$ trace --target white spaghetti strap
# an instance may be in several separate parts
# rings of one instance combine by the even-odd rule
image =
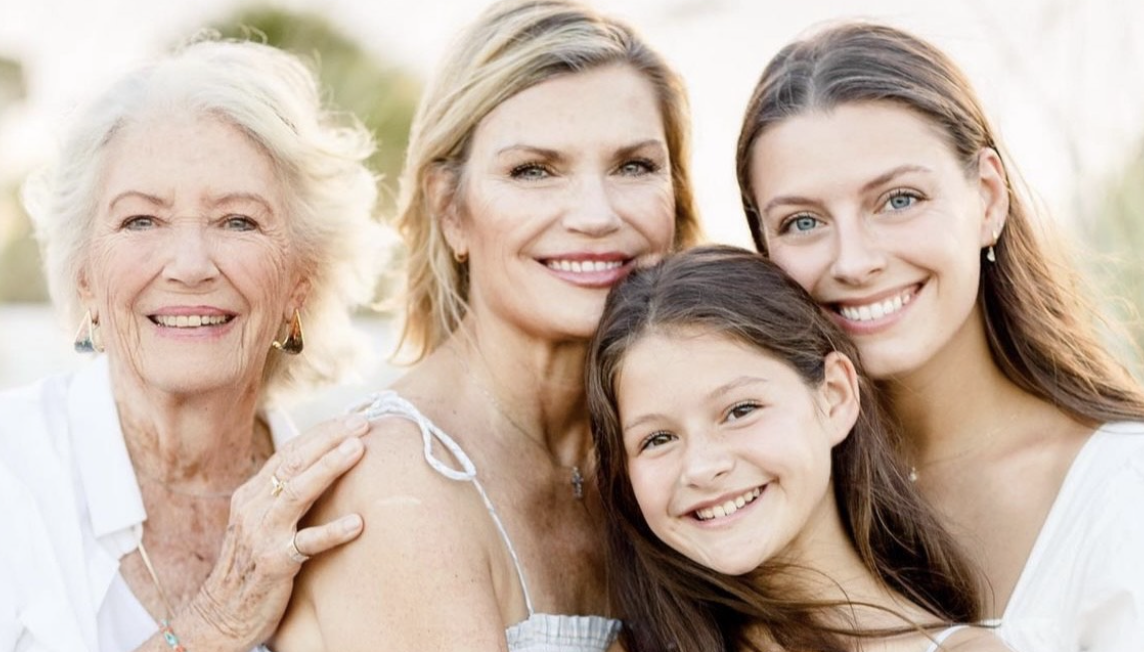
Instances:
[[[964,624],[950,627],[934,635],[931,644],[927,649],[926,652],[937,652],[946,640],[955,633],[963,629],[965,629],[969,626]]]
[[[384,391],[371,395],[361,402],[351,407],[349,412],[360,412],[371,421],[387,416],[401,417],[413,422],[418,426],[423,440],[423,454],[430,467],[451,480],[471,482],[476,488],[510,554],[522,588],[529,617],[535,614],[524,573],[516,551],[499,516],[478,479],[474,464],[453,439],[434,425],[409,402],[392,391]],[[440,442],[460,464],[461,470],[454,469],[434,456],[432,452],[432,443],[434,439]]]

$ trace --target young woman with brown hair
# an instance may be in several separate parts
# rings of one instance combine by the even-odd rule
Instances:
[[[885,26],[850,22],[788,45],[767,66],[748,106],[738,146],[737,169],[747,216],[757,247],[793,277],[854,341],[887,409],[904,433],[902,454],[920,490],[936,506],[945,525],[982,566],[989,584],[981,591],[988,616],[1000,619],[998,632],[1020,650],[1124,650],[1144,647],[1144,458],[1144,424],[1118,422],[1144,419],[1144,392],[1100,342],[1089,300],[1017,190],[1016,176],[966,77],[944,53],[910,34]]]
[[[631,651],[785,650],[919,652],[938,649],[1008,650],[986,630],[956,625],[978,621],[981,611],[976,577],[928,507],[918,497],[896,455],[890,432],[860,373],[855,346],[802,289],[772,263],[753,253],[729,247],[702,247],[679,254],[653,268],[635,272],[610,295],[589,355],[589,398],[598,453],[601,494],[609,510],[610,578],[614,596],[625,619],[624,646]]]

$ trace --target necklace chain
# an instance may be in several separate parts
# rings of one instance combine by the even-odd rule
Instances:
[[[466,359],[451,346],[450,350],[461,363],[469,377],[473,379],[473,383],[481,394],[488,400],[496,412],[529,442],[542,451],[556,467],[563,469],[570,474],[569,483],[572,489],[572,496],[578,500],[583,500],[584,477],[580,467],[582,463],[577,463],[570,466],[560,463],[553,454],[540,443],[540,438],[535,437],[515,420],[501,405],[491,391],[487,389],[481,379],[474,375]],[[487,374],[491,377],[491,373]]]

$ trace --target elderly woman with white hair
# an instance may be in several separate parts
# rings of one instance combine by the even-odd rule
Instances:
[[[360,514],[346,514],[309,528],[298,525],[314,500],[361,457],[366,421],[358,416],[329,422],[298,438],[285,415],[271,408],[274,396],[339,377],[354,355],[349,309],[370,299],[379,261],[375,179],[363,164],[373,144],[365,130],[322,107],[315,78],[296,58],[267,45],[202,40],[124,78],[78,114],[63,140],[58,166],[28,184],[27,200],[43,242],[53,298],[64,314],[81,325],[75,348],[102,353],[80,371],[0,394],[0,496],[7,534],[0,538],[0,650],[249,650],[261,645],[278,624],[304,560],[357,537],[363,526]]]

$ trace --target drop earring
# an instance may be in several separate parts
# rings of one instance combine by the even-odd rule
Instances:
[[[103,352],[104,348],[99,340],[98,328],[99,322],[97,317],[93,317],[92,313],[89,309],[85,315],[77,332],[74,341],[74,350],[79,353],[88,353]]]
[[[996,263],[996,256],[994,246],[997,242],[999,238],[1000,232],[999,230],[995,229],[993,233],[993,243],[989,245],[986,254],[986,259],[991,263]]]
[[[287,333],[285,338],[281,342],[276,339],[272,343],[273,348],[280,350],[287,354],[294,355],[301,353],[304,347],[303,335],[299,311],[295,309],[294,314],[288,325]]]

